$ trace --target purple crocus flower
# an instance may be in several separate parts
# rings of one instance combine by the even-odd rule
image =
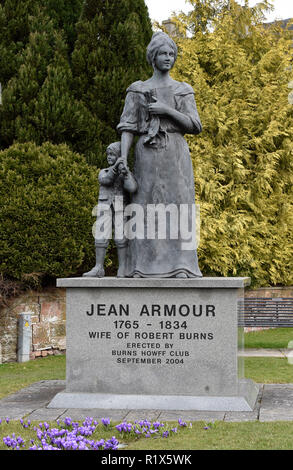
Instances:
[[[116,450],[118,447],[119,442],[118,441],[115,437],[114,435],[113,437],[106,442],[104,446],[104,450]]]
[[[110,425],[110,421],[112,421],[108,418],[102,418],[101,420],[102,424],[106,427]]]
[[[64,420],[64,424],[67,426],[71,426],[72,422],[71,418],[70,417],[66,417]]]
[[[179,426],[184,427],[188,426],[187,425],[187,424],[185,421],[184,423],[180,417],[178,420],[178,422]]]
[[[151,434],[155,434],[159,431],[156,429],[154,430],[150,429],[149,432]]]
[[[104,439],[101,439],[101,440],[94,443],[92,447],[96,450],[100,448],[104,448],[102,447],[106,444],[105,443]]]
[[[159,421],[155,422],[154,421],[153,426],[156,430],[157,429],[160,427],[163,427],[164,425],[164,424],[159,422]]]

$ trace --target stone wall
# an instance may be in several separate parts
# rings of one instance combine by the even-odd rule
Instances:
[[[18,327],[18,318],[20,313],[31,313],[32,335],[32,346],[30,356],[31,359],[65,352],[66,348],[66,314],[65,291],[64,289],[51,288],[40,292],[30,292],[10,301],[6,308],[0,308],[0,363],[13,362],[17,361]]]
[[[254,298],[292,298],[293,296],[293,287],[263,287],[265,288],[260,288],[253,290],[246,290],[245,293],[245,297]]]

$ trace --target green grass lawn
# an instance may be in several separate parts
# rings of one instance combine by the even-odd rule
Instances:
[[[293,365],[288,363],[288,360],[285,358],[276,358],[270,357],[266,358],[260,357],[248,357],[244,359],[245,368],[244,366],[245,373],[245,377],[251,379],[257,383],[293,383]]]
[[[205,428],[207,423],[201,422],[192,422],[192,429],[186,429],[168,439],[162,439],[154,440],[150,443],[147,439],[142,439],[130,443],[128,449],[131,450],[158,450],[162,449],[167,450],[265,450],[277,450],[293,449],[293,423],[287,422],[266,423],[254,422],[245,422],[231,423],[218,421],[207,430]]]
[[[52,356],[22,363],[14,363],[0,364],[0,399],[7,395],[27,386],[32,383],[44,380],[61,380],[65,379],[65,373],[66,361],[65,354],[61,356]]]
[[[245,341],[245,348],[264,348],[283,349],[288,347],[288,343],[293,340],[293,328],[275,328],[277,329],[272,329],[245,333],[244,337]]]

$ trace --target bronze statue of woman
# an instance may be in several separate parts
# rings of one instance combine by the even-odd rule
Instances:
[[[121,136],[121,158],[126,161],[135,136],[139,136],[135,149],[135,157],[134,174],[137,180],[138,188],[132,199],[132,203],[139,204],[147,211],[148,205],[175,205],[180,209],[182,205],[194,207],[195,201],[193,170],[188,147],[183,134],[199,134],[202,129],[200,120],[197,110],[192,87],[186,83],[173,80],[169,74],[177,58],[177,46],[167,34],[159,32],[154,34],[147,50],[147,59],[155,71],[150,79],[133,83],[128,89],[123,112],[117,129]],[[129,242],[127,277],[176,277],[182,278],[202,276],[199,268],[196,249],[186,249],[179,230],[177,238],[168,235],[163,239],[151,239],[146,236],[142,239],[135,238]]]

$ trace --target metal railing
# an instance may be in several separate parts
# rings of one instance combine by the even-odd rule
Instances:
[[[293,327],[293,298],[246,298],[238,301],[238,325],[245,327]]]

